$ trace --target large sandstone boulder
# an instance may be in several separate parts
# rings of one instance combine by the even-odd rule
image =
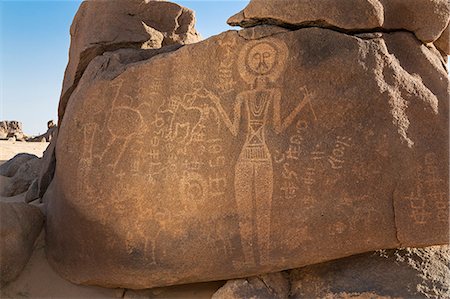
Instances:
[[[450,15],[450,8],[448,0],[313,0],[287,0],[283,1],[263,0],[251,0],[249,4],[245,9],[228,20],[229,25],[248,27],[260,24],[278,24],[289,27],[297,27],[314,26],[335,28],[347,31],[377,31],[381,28],[385,30],[405,30],[413,32],[419,40],[427,43],[437,40],[448,24]]]
[[[17,277],[20,273],[27,263],[33,251],[33,246],[36,239],[42,229],[44,218],[39,208],[23,203],[8,203],[0,202],[0,287],[2,287]]]
[[[69,62],[66,69],[61,96],[58,112],[59,124],[63,117],[70,95],[76,87],[84,71],[92,59],[108,51],[112,51],[123,48],[151,48],[172,45],[182,45],[196,42],[200,40],[200,36],[194,28],[195,20],[193,11],[174,3],[162,1],[126,0],[116,0],[114,1],[86,1],[82,3],[75,17],[70,30],[71,36],[71,45],[69,55]]]
[[[143,50],[109,53],[94,59],[89,65],[70,99],[57,139],[55,176],[44,197],[48,215],[46,224],[49,261],[61,275],[74,282],[115,287],[140,288],[250,276],[313,264],[377,249],[446,244],[449,236],[448,191],[448,77],[437,52],[420,43],[413,34],[405,32],[350,35],[327,29],[307,28],[292,31],[268,26],[260,26],[238,32],[230,31],[196,44],[141,60]]]

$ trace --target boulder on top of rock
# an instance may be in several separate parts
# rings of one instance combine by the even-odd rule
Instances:
[[[2,192],[1,196],[9,197],[17,195],[27,191],[30,186],[34,180],[38,177],[40,171],[41,163],[41,159],[36,157],[28,160],[22,164],[6,186],[4,186]]]
[[[49,261],[61,275],[74,282],[114,287],[141,288],[250,276],[298,267],[383,248],[447,244],[449,235],[448,192],[448,78],[438,53],[422,44],[409,32],[346,35],[330,29],[306,28],[292,31],[269,26],[259,26],[238,32],[230,31],[198,43],[140,61],[129,59],[140,52],[127,51],[127,60],[121,60],[117,53],[108,53],[92,60],[71,97],[56,143],[56,173],[44,197],[48,215],[46,224]]]
[[[22,203],[8,203],[0,202],[0,288],[15,279],[20,273],[27,263],[32,253],[34,242],[42,229],[44,218],[38,207]]]
[[[36,155],[27,153],[20,153],[16,155],[11,159],[0,165],[0,175],[3,176],[9,177],[13,177],[21,166],[26,162],[31,159],[35,159],[38,158]]]
[[[264,0],[251,0],[249,4],[245,9],[228,20],[229,25],[247,27],[262,24],[276,24],[288,27],[301,27],[314,26],[335,28],[347,31],[392,30],[405,30],[413,32],[420,41],[427,43],[437,40],[448,24],[450,15],[450,8],[447,0],[327,0],[288,0],[284,1]]]
[[[71,45],[69,55],[69,62],[66,69],[58,111],[59,123],[61,123],[68,100],[87,66],[92,59],[108,51],[112,51],[122,48],[147,48],[194,43],[200,40],[200,36],[195,29],[195,17],[193,11],[174,3],[162,1],[126,0],[117,0],[115,1],[86,1],[82,3],[75,17],[70,30],[71,36]]]

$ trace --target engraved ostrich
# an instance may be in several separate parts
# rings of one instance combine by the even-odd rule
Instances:
[[[281,120],[281,93],[278,88],[270,87],[279,77],[284,68],[285,61],[287,57],[287,47],[280,41],[267,41],[261,42],[257,41],[247,44],[241,52],[239,59],[241,77],[249,83],[253,82],[252,89],[238,94],[235,103],[232,121],[222,105],[220,99],[211,93],[210,97],[215,104],[223,121],[234,137],[238,135],[242,116],[241,109],[244,108],[246,112],[247,128],[247,133],[243,147],[235,166],[235,176],[234,181],[235,195],[239,216],[239,227],[245,264],[252,265],[256,264],[255,257],[255,249],[253,245],[253,239],[256,234],[260,264],[268,264],[270,251],[270,218],[273,190],[273,173],[272,158],[266,140],[266,131],[269,115],[269,110],[273,107],[273,119],[274,131],[278,134],[282,133],[294,120],[299,113],[310,101],[310,96],[305,90],[303,99],[285,119]]]

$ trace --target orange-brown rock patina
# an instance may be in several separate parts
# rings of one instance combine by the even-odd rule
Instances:
[[[448,78],[437,54],[418,42],[412,33],[347,35],[326,29],[312,28],[289,31],[273,27],[262,26],[237,32],[227,32],[196,44],[127,65],[120,65],[120,54],[106,54],[93,60],[69,101],[57,140],[55,177],[44,197],[48,209],[47,228],[48,259],[64,277],[74,282],[115,287],[140,288],[241,277],[293,268],[378,249],[448,243]],[[408,55],[400,45],[408,45]]]

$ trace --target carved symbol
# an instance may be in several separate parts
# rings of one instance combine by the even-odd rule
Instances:
[[[242,149],[235,166],[235,176],[234,181],[236,202],[238,207],[241,241],[246,264],[255,264],[255,256],[252,242],[256,231],[258,242],[260,264],[267,264],[269,260],[270,236],[270,218],[273,190],[273,176],[272,157],[266,142],[266,130],[270,108],[273,108],[273,116],[274,130],[278,135],[290,126],[296,117],[306,104],[310,103],[311,95],[304,89],[304,96],[302,100],[297,106],[285,119],[281,120],[281,93],[279,89],[271,86],[277,81],[284,69],[288,53],[287,46],[281,41],[269,39],[263,42],[257,41],[249,42],[241,51],[239,57],[239,71],[243,80],[252,85],[252,88],[239,94],[235,100],[233,119],[229,117],[217,96],[210,94],[210,98],[215,104],[222,120],[233,136],[238,136],[242,116],[241,109],[245,108],[247,124],[247,135]],[[256,210],[256,217],[251,217]],[[286,191],[292,192],[292,188]]]

